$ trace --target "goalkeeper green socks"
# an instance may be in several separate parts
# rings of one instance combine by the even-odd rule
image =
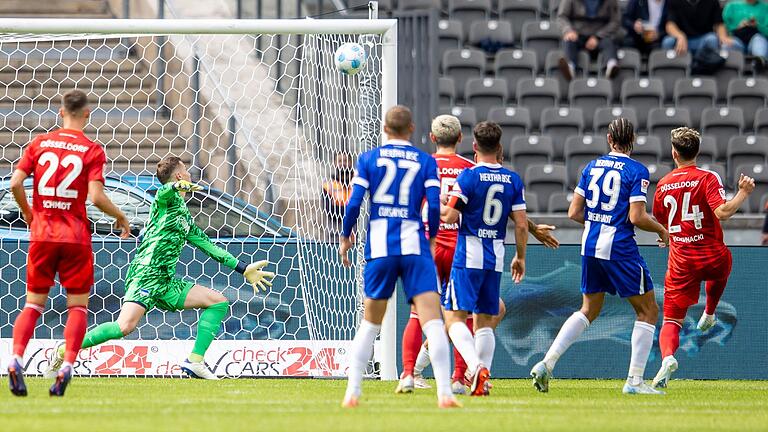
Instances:
[[[228,311],[230,304],[226,301],[209,306],[201,313],[198,325],[197,335],[192,353],[189,357],[190,362],[202,362],[205,353],[218,333],[222,322]]]
[[[101,344],[110,340],[119,339],[124,337],[119,325],[117,322],[109,322],[107,323],[102,323],[86,333],[81,349],[86,349]]]

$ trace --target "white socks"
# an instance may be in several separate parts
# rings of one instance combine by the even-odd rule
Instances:
[[[580,336],[590,324],[586,316],[578,310],[568,318],[561,328],[558,334],[545,356],[544,361],[548,369],[552,371],[559,359],[567,350]]]
[[[381,329],[381,325],[376,325],[363,319],[354,338],[350,355],[348,378],[348,383],[346,393],[346,397],[358,397],[361,393],[361,387],[364,371],[373,353],[375,339]]]
[[[452,395],[451,386],[451,375],[450,352],[449,340],[445,332],[445,325],[443,319],[434,319],[422,325],[422,330],[425,335],[429,345],[429,353],[436,382],[437,392],[438,397]]]
[[[456,322],[449,327],[448,333],[452,342],[465,361],[471,374],[474,374],[480,362],[480,360],[477,354],[473,337],[465,322]],[[430,344],[430,349],[432,349],[431,342]]]
[[[493,329],[489,327],[484,327],[479,329],[475,333],[475,349],[480,361],[480,363],[490,370],[495,350],[495,345],[496,343]]]
[[[430,363],[430,355],[428,347],[426,345],[422,344],[416,359],[414,367],[414,375],[418,376],[422,375],[423,371]]]
[[[628,382],[632,385],[638,385],[642,382],[647,361],[652,347],[655,330],[654,325],[639,321],[635,321],[631,341],[632,350],[628,376]]]

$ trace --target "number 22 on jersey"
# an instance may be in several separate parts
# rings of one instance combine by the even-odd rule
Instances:
[[[69,188],[82,172],[83,168],[83,161],[79,156],[72,154],[66,156],[60,160],[58,156],[52,152],[46,152],[41,154],[38,160],[38,164],[42,166],[48,165],[41,177],[38,186],[38,194],[42,196],[55,196],[61,198],[77,199],[79,191]],[[65,169],[71,167],[71,171],[63,178],[55,188],[49,185],[56,172],[60,167]]]

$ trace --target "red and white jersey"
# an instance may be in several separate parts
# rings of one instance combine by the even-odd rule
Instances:
[[[717,208],[726,203],[726,194],[720,177],[714,172],[693,166],[676,169],[662,178],[657,187],[654,199],[653,212],[658,221],[668,229],[670,236],[670,261],[676,260],[692,262],[700,258],[721,254],[725,247],[721,225],[714,212]]]
[[[441,184],[441,195],[447,195],[452,189],[459,174],[465,169],[475,166],[475,163],[457,154],[446,155],[440,154],[433,155],[437,163],[438,169],[438,174]],[[437,246],[452,249],[456,247],[458,236],[458,232],[460,224],[458,223],[451,224],[441,223],[436,240]]]
[[[103,148],[89,139],[80,130],[60,129],[49,133],[38,135],[24,150],[22,157],[16,168],[34,177],[32,212],[31,241],[40,241],[91,245],[91,228],[85,205],[90,181],[104,181],[103,173],[106,157]]]

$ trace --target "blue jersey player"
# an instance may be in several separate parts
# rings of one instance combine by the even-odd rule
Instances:
[[[543,360],[535,365],[531,372],[534,388],[546,393],[553,368],[560,357],[599,315],[606,292],[626,298],[635,310],[637,316],[631,338],[631,356],[628,377],[623,389],[623,393],[662,394],[643,382],[644,371],[653,342],[658,313],[649,271],[639,252],[634,236],[634,227],[659,234],[659,246],[668,245],[669,237],[666,229],[646,213],[646,194],[650,182],[648,169],[630,157],[635,137],[633,126],[626,118],[617,118],[609,124],[607,137],[611,152],[590,162],[583,171],[569,210],[569,218],[584,225],[581,248],[582,260],[582,283],[583,303],[581,309],[567,319]]]
[[[350,236],[357,220],[364,197],[370,195],[370,219],[365,250],[366,265],[364,271],[364,316],[355,336],[351,350],[347,389],[342,407],[352,408],[358,406],[364,369],[372,353],[375,339],[379,332],[389,299],[395,290],[397,280],[401,279],[407,300],[415,306],[430,347],[430,355],[436,380],[439,408],[450,408],[460,406],[451,392],[449,344],[441,314],[437,275],[432,251],[440,220],[440,184],[435,160],[432,156],[412,146],[409,140],[414,128],[410,109],[397,105],[386,113],[384,130],[388,139],[385,145],[364,153],[359,157],[357,173],[352,182],[353,188],[344,219],[339,252],[345,265],[350,266],[348,252],[353,246]],[[427,239],[420,210],[425,197],[429,205],[429,232],[431,241]]]
[[[500,282],[504,266],[506,228],[508,218],[514,219],[517,254],[512,261],[512,276],[518,284],[525,273],[525,255],[528,237],[528,227],[523,182],[517,174],[501,166],[496,160],[501,147],[501,128],[493,122],[481,122],[473,129],[474,147],[478,165],[464,170],[457,178],[450,201],[442,210],[443,220],[447,223],[456,223],[462,215],[457,244],[449,281],[443,296],[443,303],[450,338],[465,361],[472,375],[470,394],[474,396],[488,395],[489,371],[495,350],[494,319],[499,313]],[[468,313],[473,313],[476,331],[474,339],[466,323]]]

